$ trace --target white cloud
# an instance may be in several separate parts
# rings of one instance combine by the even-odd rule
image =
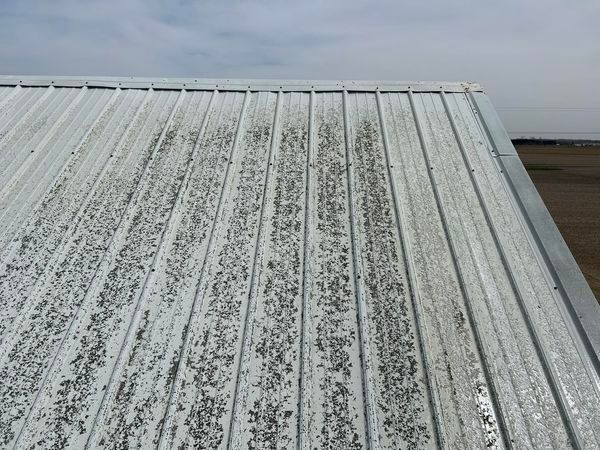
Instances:
[[[419,1],[309,0],[300,2],[264,0],[249,1],[131,0],[78,1],[72,0],[4,0],[0,5],[0,70],[8,74],[122,75],[157,76],[304,78],[477,80],[486,86],[496,104],[515,105],[597,106],[600,91],[597,81],[600,77],[600,3],[594,0],[571,2],[565,0],[484,2],[469,0],[423,2]],[[552,126],[598,128],[598,116],[573,122],[566,116]]]

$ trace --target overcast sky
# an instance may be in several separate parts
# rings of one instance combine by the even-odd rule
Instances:
[[[93,75],[178,77],[413,80],[476,81],[483,85],[497,107],[508,129],[518,135],[533,135],[540,131],[571,132],[600,132],[600,0],[521,0],[499,1],[471,0],[389,1],[331,0],[322,2],[313,0],[201,1],[179,0],[0,0],[0,73],[18,75]]]

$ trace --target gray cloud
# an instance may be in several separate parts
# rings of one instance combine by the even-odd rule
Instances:
[[[486,87],[495,104],[502,106],[558,106],[581,107],[600,106],[600,2],[593,0],[570,2],[565,0],[484,2],[471,0],[395,1],[332,0],[325,2],[310,0],[299,2],[264,0],[247,1],[133,0],[54,0],[4,0],[0,5],[0,69],[4,74],[231,77],[338,79],[476,80]],[[501,112],[509,130],[600,131],[600,110],[539,112],[506,110]]]

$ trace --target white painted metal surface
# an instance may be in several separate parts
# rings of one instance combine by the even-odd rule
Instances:
[[[528,188],[488,109],[485,96],[475,84],[413,83],[179,80],[121,79],[42,79],[3,76],[0,85],[0,439],[1,447],[142,447],[261,448],[568,447],[600,447],[600,390],[595,337],[586,331],[600,315],[587,298],[572,262],[555,263],[567,249],[547,244],[557,237],[540,225],[537,199],[520,194]],[[585,309],[587,322],[576,318]]]

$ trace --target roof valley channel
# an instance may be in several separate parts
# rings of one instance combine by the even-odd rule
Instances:
[[[42,380],[47,377],[49,367],[66,336],[66,330],[73,325],[79,306],[91,284],[102,258],[106,257],[106,252],[130,202],[150,159],[149,155],[138,161],[138,165],[125,166],[129,170],[121,177],[113,172],[122,172],[117,163],[123,159],[127,160],[135,151],[123,155],[124,145],[132,145],[127,140],[141,135],[134,135],[133,122],[125,123],[121,122],[120,127],[110,130],[109,140],[121,135],[114,146],[107,146],[106,150],[114,150],[115,154],[106,155],[107,166],[101,170],[104,176],[100,178],[93,195],[88,198],[84,208],[78,211],[73,233],[52,256],[45,269],[45,274],[36,281],[36,287],[28,299],[29,306],[17,323],[19,332],[14,335],[20,338],[18,342],[14,340],[5,354],[7,359],[0,367],[1,371],[9,370],[15,364],[23,366],[22,358],[29,354],[27,365],[30,372],[20,372],[21,379],[13,381],[1,395],[16,396],[15,389],[31,394],[32,386],[39,395]],[[74,263],[78,271],[65,270],[65,266]],[[2,437],[11,441],[10,427]],[[85,239],[86,232],[94,236],[92,241]],[[42,324],[36,320],[40,317],[46,317]],[[131,114],[139,110],[140,101]],[[143,121],[142,131],[148,125]],[[27,404],[27,397],[22,400]]]

